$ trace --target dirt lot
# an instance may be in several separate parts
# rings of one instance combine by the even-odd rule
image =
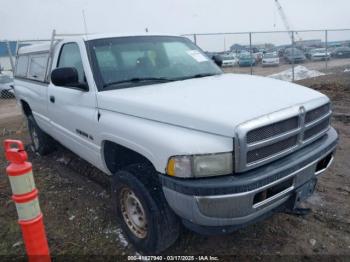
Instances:
[[[220,257],[220,261],[230,261],[238,257],[246,261],[253,259],[267,261],[284,259],[291,260],[322,260],[349,261],[350,256],[350,130],[350,72],[300,81],[300,83],[320,91],[330,96],[334,104],[334,117],[333,124],[339,132],[341,138],[334,164],[328,172],[321,177],[314,196],[305,204],[313,209],[312,213],[304,217],[300,217],[284,214],[277,214],[267,220],[240,230],[228,236],[201,236],[185,230],[174,246],[164,253],[176,255],[215,255]],[[120,255],[133,255],[137,252],[127,243],[117,223],[111,215],[111,208],[108,181],[101,173],[67,150],[61,147],[49,156],[40,157],[32,153],[28,154],[33,164],[36,183],[40,193],[40,203],[44,216],[51,253],[55,256],[67,255],[63,258],[89,258],[85,256],[97,255],[102,261],[107,258],[126,259]],[[17,217],[5,171],[6,162],[2,153],[0,154],[0,254],[5,259],[25,255],[20,231],[16,221]],[[23,139],[28,145],[28,135],[22,131],[8,136],[1,136],[0,141],[9,137]],[[0,118],[0,130],[9,125],[8,118]],[[21,125],[21,118],[17,118],[17,125]],[[112,256],[118,257],[105,257],[101,255]],[[0,152],[4,152],[1,146]]]

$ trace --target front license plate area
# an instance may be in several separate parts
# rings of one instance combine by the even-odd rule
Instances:
[[[294,197],[294,208],[295,208],[303,201],[313,194],[316,185],[317,179],[314,178],[306,183],[300,187],[296,189]]]

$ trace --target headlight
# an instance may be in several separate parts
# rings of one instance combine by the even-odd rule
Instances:
[[[233,158],[232,151],[228,153],[208,154],[204,155],[182,156],[175,156],[170,158],[168,162],[167,169],[167,174],[171,176],[182,177],[202,177],[217,176],[231,174],[233,171]]]

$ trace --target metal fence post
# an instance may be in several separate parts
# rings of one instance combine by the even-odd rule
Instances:
[[[17,57],[19,47],[20,43],[19,39],[17,42],[16,40],[16,44],[15,55]]]
[[[325,48],[326,52],[325,65],[325,73],[327,73],[328,69],[328,30],[325,30]]]
[[[193,34],[194,40],[194,42],[197,46],[197,35],[195,34]]]
[[[10,42],[8,41],[7,40],[7,45],[8,53],[10,61],[13,74],[14,74],[14,69],[15,67],[12,54]]]
[[[249,40],[250,56],[250,74],[253,75],[253,67],[252,58],[253,60],[252,53],[252,34],[253,33],[249,32]]]
[[[295,66],[294,68],[295,63],[294,59],[295,45],[294,35],[294,31],[291,31],[292,39],[292,80],[294,83],[295,79]]]

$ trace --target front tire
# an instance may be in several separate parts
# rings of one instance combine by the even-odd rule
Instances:
[[[129,241],[135,246],[137,250],[147,254],[156,254],[168,248],[175,242],[179,235],[180,231],[180,222],[168,205],[158,181],[158,175],[154,168],[144,164],[132,165],[113,175],[112,182],[112,200],[115,213],[120,224]]]
[[[32,143],[32,147],[33,151],[38,153],[41,155],[45,155],[51,152],[55,149],[55,144],[53,139],[43,131],[40,128],[37,124],[33,116],[29,115],[27,118],[28,122],[28,128]]]

